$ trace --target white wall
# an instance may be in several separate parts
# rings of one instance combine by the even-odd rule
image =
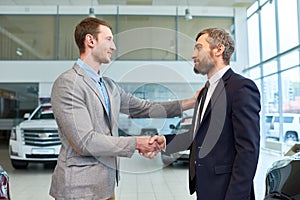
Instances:
[[[125,82],[123,83],[131,82],[154,83],[197,83],[205,81],[206,77],[200,75],[196,75],[193,71],[193,62],[177,61],[123,61],[114,61],[109,64],[101,66],[101,71],[104,75],[109,77],[118,82]],[[46,97],[50,95],[52,84],[57,77],[63,72],[71,68],[75,61],[0,61],[0,83],[39,83],[39,97]],[[232,63],[234,70],[239,72],[239,69],[234,67],[234,63]]]

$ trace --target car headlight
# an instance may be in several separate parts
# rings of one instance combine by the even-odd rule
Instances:
[[[10,139],[13,140],[17,140],[16,129],[16,127],[13,127],[11,130]]]

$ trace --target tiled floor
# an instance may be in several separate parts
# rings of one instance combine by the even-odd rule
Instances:
[[[145,159],[136,154],[131,159],[125,158],[121,158],[121,179],[119,185],[116,189],[116,200],[190,200],[195,199],[195,195],[191,196],[188,191],[188,164],[176,164],[176,165],[163,168],[161,161],[159,156],[152,160]],[[16,170],[12,168],[8,155],[8,150],[6,145],[0,145],[0,165],[8,172],[10,179],[10,189],[12,200],[53,200],[48,194],[53,168],[46,168],[41,164],[30,164],[27,170]],[[279,159],[278,155],[273,154],[262,150],[255,179],[255,188],[257,199],[259,200],[263,199],[265,186],[265,174],[268,168],[275,160]]]

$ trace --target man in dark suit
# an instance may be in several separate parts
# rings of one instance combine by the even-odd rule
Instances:
[[[207,75],[208,81],[206,86],[199,95],[197,104],[194,111],[193,124],[191,130],[187,133],[153,138],[152,141],[156,140],[161,144],[166,140],[167,145],[165,149],[166,153],[171,153],[190,148],[189,186],[191,195],[196,191],[197,199],[206,200],[238,200],[255,199],[253,185],[253,180],[256,170],[259,155],[260,129],[260,94],[258,89],[254,82],[234,72],[229,65],[230,63],[230,58],[234,51],[234,42],[231,36],[224,29],[216,28],[209,28],[200,32],[196,38],[196,43],[192,57],[194,61],[194,72]],[[200,106],[202,101],[204,104]]]

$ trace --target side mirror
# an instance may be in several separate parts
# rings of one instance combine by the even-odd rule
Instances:
[[[175,129],[175,125],[174,124],[170,124],[169,127],[171,129]]]
[[[30,115],[30,113],[25,113],[23,118],[26,120],[29,119]]]

